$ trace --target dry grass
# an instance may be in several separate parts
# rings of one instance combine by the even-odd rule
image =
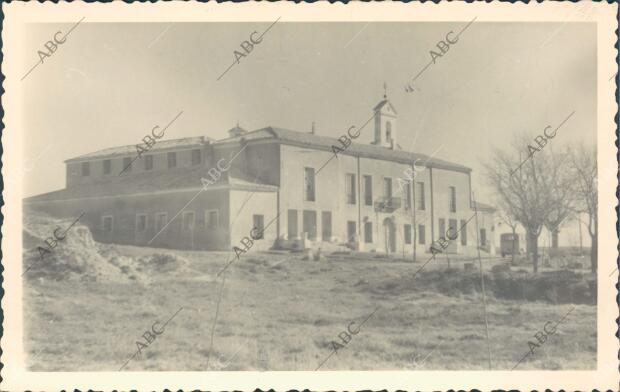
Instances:
[[[227,269],[210,358],[211,334],[222,280],[214,277],[226,262],[226,253],[178,252],[187,261],[181,273],[153,270],[151,278],[143,281],[108,282],[53,281],[40,278],[25,280],[26,347],[32,371],[116,371],[136,352],[136,343],[155,321],[166,322],[179,308],[183,309],[149,347],[129,362],[125,370],[203,371],[208,370],[314,370],[331,352],[330,342],[352,321],[359,323],[377,307],[379,309],[347,346],[329,359],[320,370],[395,370],[414,369],[413,358],[417,358],[417,369],[488,369],[487,348],[482,299],[479,293],[448,296],[431,289],[418,289],[422,273],[403,286],[403,277],[412,276],[422,263],[415,263],[339,255],[337,260],[303,261],[301,255],[279,254],[247,254]],[[518,369],[593,369],[596,365],[596,306],[500,300],[490,297],[488,301],[489,333],[493,370],[511,369],[528,350],[527,341],[549,321],[557,321],[574,306],[572,313],[542,347],[520,364]],[[119,247],[121,254],[136,258],[166,251],[145,248]],[[431,270],[444,267],[441,261],[433,261],[425,269]],[[419,363],[434,349],[423,364]]]

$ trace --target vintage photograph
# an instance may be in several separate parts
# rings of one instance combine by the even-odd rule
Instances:
[[[301,20],[299,11],[287,18],[288,9],[272,7],[256,21],[229,13],[220,20],[142,20],[133,14],[121,20],[99,20],[89,7],[71,9],[77,17],[21,23],[14,84],[20,109],[17,129],[6,125],[5,134],[20,132],[12,163],[3,158],[3,185],[17,196],[3,207],[17,209],[12,229],[19,240],[9,262],[3,241],[4,263],[15,264],[19,299],[21,363],[26,374],[62,372],[111,372],[129,377],[134,372],[247,372],[408,371],[407,382],[423,371],[546,372],[604,371],[604,386],[618,384],[617,350],[617,236],[602,219],[613,219],[618,170],[613,122],[617,68],[614,45],[601,49],[601,19],[614,18],[618,6],[584,2],[561,5],[555,20],[492,20],[480,7],[461,17],[423,20]]]

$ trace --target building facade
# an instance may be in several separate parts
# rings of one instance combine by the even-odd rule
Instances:
[[[66,160],[66,189],[26,198],[24,207],[63,217],[75,217],[84,212],[81,222],[89,226],[95,239],[99,242],[183,249],[226,250],[235,246],[254,229],[259,234],[251,249],[325,247],[345,245],[356,250],[408,255],[429,253],[430,245],[451,229],[460,231],[458,238],[449,242],[446,252],[465,254],[476,253],[478,240],[484,252],[493,252],[493,208],[487,206],[479,210],[478,229],[471,218],[474,213],[470,185],[471,168],[399,149],[397,142],[397,112],[386,97],[374,108],[374,121],[358,132],[374,132],[374,140],[371,144],[352,143],[346,147],[336,138],[272,127],[268,127],[249,132],[237,127],[230,130],[227,138],[219,140],[199,137],[159,141],[136,159],[136,146],[115,147]]]

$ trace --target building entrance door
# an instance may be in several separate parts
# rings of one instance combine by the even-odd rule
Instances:
[[[384,229],[384,234],[386,253],[396,253],[396,233],[395,226],[391,218],[386,218],[383,223]]]

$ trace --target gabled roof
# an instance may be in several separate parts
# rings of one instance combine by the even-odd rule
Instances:
[[[82,160],[91,160],[95,158],[108,158],[106,157],[137,155],[136,144],[109,148],[82,155],[66,160],[64,163]],[[214,140],[207,137],[201,136],[199,137],[191,137],[176,139],[157,141],[148,151],[154,151],[167,149],[199,146],[203,145],[206,141],[210,141]],[[141,140],[138,144],[143,143]]]
[[[388,103],[394,113],[397,114],[397,112],[393,105],[386,99],[385,99],[381,101],[372,109],[375,111],[377,111],[381,109]]]
[[[336,138],[275,127],[267,127],[240,135],[221,139],[216,141],[206,137],[192,137],[162,141],[158,141],[149,151],[188,147],[199,147],[208,142],[216,146],[222,144],[234,142],[274,139],[280,143],[322,150],[332,151],[332,146],[342,147],[340,141]],[[394,150],[380,146],[353,142],[342,154],[358,156],[409,164],[417,161],[416,165],[469,173],[472,169],[462,165],[430,157],[424,154],[409,152],[402,150]],[[105,149],[66,160],[65,163],[86,160],[100,159],[117,156],[133,156],[137,155],[135,145],[130,145]],[[362,128],[359,132],[371,132],[366,128]],[[339,136],[347,131],[333,132]]]
[[[470,168],[462,165],[427,156],[427,155],[399,150],[394,150],[381,146],[357,143],[354,142],[340,154],[351,155],[396,162],[407,164],[411,164],[417,160],[416,165],[463,172],[467,173],[472,172]],[[256,140],[276,139],[279,143],[294,145],[314,149],[332,151],[332,146],[336,146],[341,147],[341,144],[337,138],[330,137],[309,133],[299,132],[281,128],[271,127],[261,129],[250,132],[244,135],[220,140],[214,143],[215,147],[219,144],[243,141],[250,142]],[[368,128],[362,128],[360,132],[367,132]]]

